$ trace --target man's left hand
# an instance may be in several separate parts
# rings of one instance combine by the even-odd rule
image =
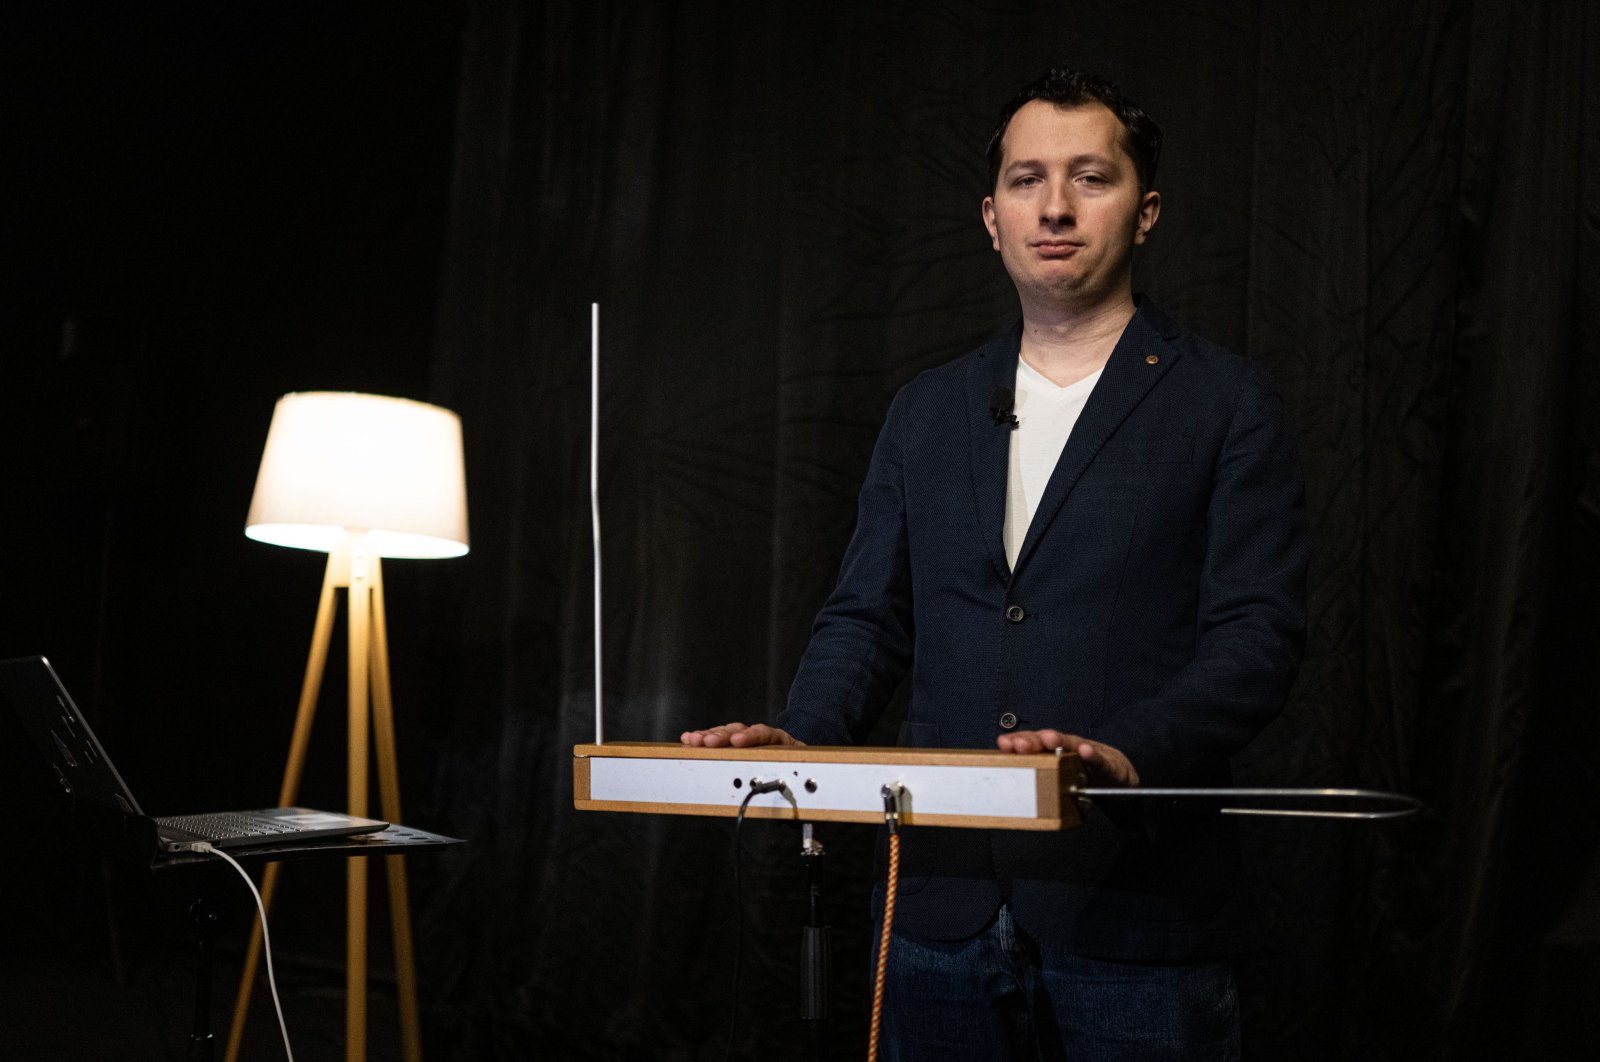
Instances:
[[[1002,751],[1021,754],[1051,752],[1059,748],[1076,753],[1085,770],[1091,785],[1122,787],[1134,787],[1139,785],[1139,773],[1123,753],[1112,746],[1051,729],[1033,731],[1021,731],[1000,735],[997,739],[997,746]]]

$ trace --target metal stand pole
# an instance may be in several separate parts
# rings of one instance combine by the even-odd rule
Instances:
[[[211,1062],[214,1057],[214,1041],[210,1026],[211,988],[215,926],[218,918],[209,901],[211,875],[209,867],[201,878],[200,893],[188,909],[196,934],[196,961],[194,1022],[187,1054],[187,1062]]]
[[[824,853],[822,844],[814,839],[812,823],[804,823],[801,855],[807,869],[808,887],[808,918],[802,934],[800,982],[801,992],[801,1016],[809,1031],[812,1059],[823,1062],[830,1057],[829,1040],[828,1000],[830,987],[830,952],[827,926],[821,921],[821,865]]]

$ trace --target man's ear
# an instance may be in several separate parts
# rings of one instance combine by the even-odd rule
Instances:
[[[1140,244],[1144,243],[1149,233],[1153,228],[1159,216],[1161,200],[1160,194],[1153,190],[1146,193],[1142,199],[1136,221],[1135,243]]]
[[[998,231],[995,218],[994,202],[992,196],[986,196],[982,202],[982,215],[985,226],[991,237],[992,249],[999,251]]]

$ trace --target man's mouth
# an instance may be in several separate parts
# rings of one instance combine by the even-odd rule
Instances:
[[[1069,256],[1082,248],[1083,244],[1075,241],[1057,240],[1047,240],[1043,241],[1036,241],[1032,246],[1039,255],[1050,258]]]

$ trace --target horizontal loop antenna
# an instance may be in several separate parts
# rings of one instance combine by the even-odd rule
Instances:
[[[1083,787],[1073,786],[1067,791],[1077,799],[1104,800],[1156,799],[1199,804],[1218,804],[1216,810],[1222,814],[1303,818],[1380,820],[1408,817],[1421,811],[1424,805],[1417,798],[1385,791],[1345,788],[1199,788]]]

